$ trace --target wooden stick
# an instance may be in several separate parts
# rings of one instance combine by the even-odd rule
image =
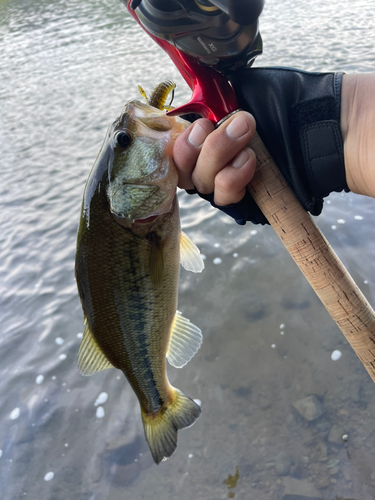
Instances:
[[[255,151],[258,160],[256,173],[248,188],[257,204],[316,293],[331,316],[335,321],[375,383],[375,315],[374,311],[348,272],[308,213],[304,210],[274,162],[257,133],[248,146]]]

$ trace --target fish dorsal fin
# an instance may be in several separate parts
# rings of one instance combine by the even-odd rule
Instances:
[[[181,368],[189,362],[200,348],[203,338],[200,329],[190,322],[187,318],[183,317],[179,311],[176,311],[175,317],[171,329],[171,333],[169,347],[167,353],[167,359],[171,365],[177,368]]]
[[[183,267],[187,270],[196,273],[201,272],[204,268],[204,263],[201,256],[198,248],[185,233],[181,230],[180,245],[180,262]]]
[[[86,320],[86,326],[83,338],[79,348],[77,365],[82,375],[88,376],[103,370],[114,367],[108,360],[102,351],[94,338]]]
[[[164,246],[161,241],[160,237],[155,233],[151,233],[148,238],[151,244],[150,254],[149,261],[149,271],[152,284],[153,288],[156,289],[160,288],[164,277],[165,259],[165,253]]]

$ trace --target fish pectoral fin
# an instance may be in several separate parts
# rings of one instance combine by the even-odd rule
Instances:
[[[82,375],[88,376],[103,370],[113,367],[104,354],[93,336],[86,320],[86,326],[83,338],[79,348],[78,359],[77,363],[79,370]]]
[[[170,341],[167,353],[167,359],[171,365],[177,368],[181,368],[189,362],[200,348],[203,339],[201,331],[198,327],[193,324],[178,311],[176,311],[175,317],[171,329]]]
[[[161,287],[164,276],[165,262],[165,250],[160,238],[156,233],[152,233],[149,237],[149,240],[151,244],[150,254],[149,261],[149,271],[152,284],[153,288],[157,289]]]
[[[181,231],[180,244],[180,262],[183,267],[187,270],[196,273],[201,272],[204,268],[204,263],[201,256],[198,248],[185,233]]]

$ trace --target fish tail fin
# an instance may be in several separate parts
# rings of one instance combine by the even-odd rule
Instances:
[[[201,412],[200,406],[191,399],[178,390],[173,388],[173,396],[172,401],[156,413],[152,413],[146,414],[142,409],[142,419],[146,438],[153,458],[156,464],[157,464],[171,457],[177,446],[177,436],[178,430],[192,425],[197,419]]]

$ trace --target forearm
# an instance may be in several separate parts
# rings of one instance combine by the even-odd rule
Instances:
[[[375,74],[358,74],[356,75],[344,75],[342,87],[341,112],[341,128],[344,144],[345,170],[347,183],[350,190],[359,194],[375,197],[375,78]]]

